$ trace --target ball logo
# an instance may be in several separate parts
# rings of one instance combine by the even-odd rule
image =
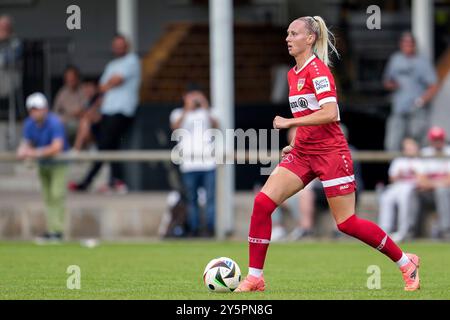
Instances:
[[[328,77],[324,76],[320,77],[318,77],[313,79],[313,82],[316,93],[319,94],[323,92],[331,91],[331,88],[330,83]]]
[[[232,262],[228,260],[224,260],[225,264],[231,269],[232,266]]]

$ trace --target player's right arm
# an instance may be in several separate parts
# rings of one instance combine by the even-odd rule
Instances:
[[[383,78],[383,85],[386,90],[392,91],[398,89],[398,83],[395,81],[395,77],[393,69],[395,59],[393,55],[392,57],[390,57],[387,65],[384,71]]]
[[[287,154],[291,152],[294,147],[295,141],[296,133],[295,133],[292,140],[291,140],[290,144],[282,149],[282,157],[283,157]]]
[[[394,183],[397,181],[398,181],[400,174],[399,165],[399,161],[398,159],[394,159],[390,166],[388,171],[389,179],[390,183]]]

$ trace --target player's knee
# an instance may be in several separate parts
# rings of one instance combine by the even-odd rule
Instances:
[[[269,215],[273,212],[277,205],[276,206],[275,202],[262,192],[259,192],[256,196],[254,200],[254,207],[253,214],[257,214],[257,215],[261,214],[265,215]]]
[[[342,232],[350,235],[355,232],[355,228],[357,228],[357,219],[356,215],[352,215],[352,216],[348,218],[348,219],[338,224],[337,225],[338,230]]]

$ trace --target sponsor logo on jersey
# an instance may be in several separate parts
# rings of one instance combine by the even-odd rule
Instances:
[[[302,97],[300,97],[297,101],[298,106],[302,108],[307,108],[308,106],[308,100],[306,98]]]
[[[304,78],[299,78],[301,79],[298,79],[297,88],[298,92],[299,90],[300,92],[303,87],[305,83],[306,79]]]
[[[323,92],[331,91],[330,81],[329,81],[328,77],[324,76],[320,77],[318,77],[313,79],[314,89],[315,87],[316,94],[319,94]]]
[[[307,99],[303,97],[300,97],[296,100],[298,101],[294,101],[290,102],[290,106],[292,110],[295,110],[299,108],[304,109],[306,109],[308,106],[308,101]]]
[[[338,189],[343,190],[348,189],[350,187],[347,183],[346,185],[339,186],[341,187]]]
[[[293,155],[289,153],[290,154],[285,155],[282,160],[281,162],[284,163],[292,163],[294,161],[294,157]]]

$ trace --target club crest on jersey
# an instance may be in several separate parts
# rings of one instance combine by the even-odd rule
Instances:
[[[298,81],[297,86],[297,90],[300,91],[301,91],[301,90],[303,87],[305,83],[305,78],[300,78]]]
[[[323,92],[331,91],[330,81],[329,81],[328,77],[324,76],[320,77],[318,77],[313,79],[314,89],[315,87],[316,94],[319,94]]]

